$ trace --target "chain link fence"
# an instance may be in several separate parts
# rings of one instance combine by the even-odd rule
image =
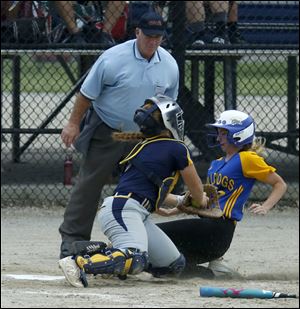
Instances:
[[[223,110],[234,108],[248,113],[256,119],[257,135],[266,138],[265,158],[268,163],[275,166],[278,172],[290,184],[284,199],[285,204],[297,204],[299,196],[299,130],[299,78],[298,74],[299,54],[298,48],[299,22],[299,4],[293,1],[91,1],[56,1],[71,6],[72,10],[55,7],[51,1],[17,1],[14,7],[2,7],[10,2],[2,1],[0,6],[7,14],[1,21],[1,196],[2,204],[66,204],[73,186],[64,186],[64,161],[69,150],[65,149],[60,138],[60,133],[68,119],[74,103],[75,95],[94,61],[105,49],[134,37],[134,30],[141,15],[148,10],[155,10],[163,16],[167,26],[167,34],[162,45],[171,52],[177,61],[180,69],[180,91],[178,100],[184,111],[186,126],[185,140],[191,151],[199,174],[204,182],[209,161],[222,153],[207,148],[204,124],[213,121]],[[270,187],[259,184],[253,190],[251,199],[262,200],[269,194]],[[117,166],[103,190],[102,198],[112,193],[119,173]],[[73,151],[73,185],[76,181],[80,163],[80,155]],[[71,13],[71,20],[66,17],[66,12]]]

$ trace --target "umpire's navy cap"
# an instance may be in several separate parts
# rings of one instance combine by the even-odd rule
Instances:
[[[144,14],[141,18],[138,25],[138,28],[140,28],[144,34],[148,36],[157,35],[163,36],[165,31],[164,22],[162,17],[158,13],[154,12],[151,11]]]

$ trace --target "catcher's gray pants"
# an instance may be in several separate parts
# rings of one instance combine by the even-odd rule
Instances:
[[[60,259],[72,254],[71,249],[71,242],[78,240],[90,240],[91,233],[93,224],[96,214],[103,186],[106,184],[109,177],[113,171],[121,157],[131,149],[132,145],[118,142],[112,140],[111,135],[114,130],[101,122],[95,131],[91,140],[86,156],[83,157],[79,173],[79,177],[72,191],[70,199],[64,214],[64,219],[59,229],[62,239]]]
[[[111,242],[113,247],[118,249],[135,248],[143,252],[148,252],[149,260],[153,267],[167,267],[169,266],[180,257],[180,253],[168,236],[151,220],[149,212],[138,202],[132,198],[126,199],[118,197],[107,197],[104,201],[98,213],[97,217],[100,223],[101,228],[103,232]],[[122,207],[112,207],[114,199],[123,200]]]

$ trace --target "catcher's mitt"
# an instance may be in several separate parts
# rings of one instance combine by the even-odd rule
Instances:
[[[198,215],[203,217],[214,218],[218,218],[222,217],[223,213],[220,207],[218,199],[218,193],[216,187],[210,184],[206,184],[202,186],[205,193],[206,192],[207,196],[209,199],[207,206],[207,208],[201,208],[193,199],[189,191],[186,192],[183,199],[183,202],[179,205],[176,207],[182,212],[188,214]]]

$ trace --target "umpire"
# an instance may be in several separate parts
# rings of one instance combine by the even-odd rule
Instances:
[[[164,94],[176,100],[178,95],[179,73],[176,61],[168,52],[160,46],[165,31],[162,17],[155,12],[148,12],[142,16],[136,31],[136,39],[128,41],[108,49],[98,58],[85,80],[76,99],[71,115],[67,124],[63,129],[61,136],[63,142],[68,148],[73,144],[83,155],[78,181],[74,187],[68,204],[65,210],[63,222],[59,228],[62,239],[60,251],[60,258],[72,255],[71,248],[72,242],[78,240],[90,240],[91,233],[102,189],[119,160],[129,151],[127,143],[113,141],[111,136],[114,131],[138,131],[139,129],[133,121],[134,112],[148,98],[158,94]],[[84,126],[80,132],[80,126],[82,122]]]

